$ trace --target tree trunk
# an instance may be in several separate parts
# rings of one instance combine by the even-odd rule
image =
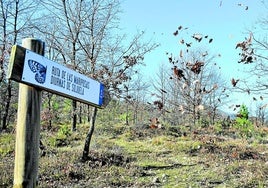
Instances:
[[[216,109],[218,108],[214,107],[213,109],[212,116],[212,120],[211,124],[214,125],[216,116]]]
[[[91,143],[91,139],[95,128],[95,122],[97,114],[97,110],[99,110],[95,107],[94,107],[91,118],[90,123],[90,127],[86,137],[85,142],[82,158],[83,161],[86,161],[88,157],[90,144]]]
[[[74,99],[72,104],[73,108],[73,118],[72,127],[72,131],[76,131],[77,116],[77,104],[75,100]]]
[[[126,116],[126,120],[125,124],[128,125],[129,125],[129,104],[127,103]]]
[[[51,114],[53,113],[52,110],[52,103],[51,105],[52,94],[48,93],[48,104],[49,112],[49,116],[52,117]],[[49,131],[52,127],[52,118],[49,118],[49,126],[48,124]]]
[[[82,124],[82,106],[80,102],[79,109],[79,123]]]
[[[12,97],[11,94],[11,90],[12,88],[10,80],[8,80],[7,93],[6,103],[5,104],[3,117],[2,126],[2,130],[6,130],[7,128],[7,120],[9,115],[9,111],[11,98]]]
[[[87,105],[87,121],[90,122],[90,114],[89,116],[90,112],[90,105]]]

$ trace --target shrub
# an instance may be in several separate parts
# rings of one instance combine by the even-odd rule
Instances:
[[[251,121],[248,119],[249,115],[248,109],[245,104],[241,105],[239,112],[237,115],[236,119],[235,126],[239,131],[240,132],[240,136],[245,137],[243,138],[248,138],[253,136],[254,131],[254,127]]]
[[[61,137],[65,138],[71,135],[71,129],[67,126],[69,125],[61,125],[60,129],[59,130],[57,135],[59,136],[57,137]]]
[[[72,133],[71,130],[68,125],[64,124],[65,125],[61,125],[56,135],[50,138],[49,139],[49,144],[52,146],[57,147],[64,146],[68,145],[70,141],[69,142],[71,134]]]

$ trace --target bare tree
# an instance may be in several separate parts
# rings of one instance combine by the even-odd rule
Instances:
[[[8,21],[9,16],[13,10],[10,10],[12,6],[10,6],[14,3],[10,2],[5,2],[1,0],[1,17],[3,21],[1,27],[1,29],[3,33],[2,44],[3,44],[0,49],[1,49],[0,66],[0,82],[1,86],[3,83],[1,82],[6,82],[7,84],[4,103],[3,111],[2,124],[2,129],[6,129],[7,127],[7,121],[10,103],[11,97],[11,85],[10,81],[7,81],[4,79],[6,74],[6,70],[7,62],[8,52],[10,52],[11,46],[11,41],[8,41],[8,32],[10,28],[8,28]],[[15,5],[15,15],[13,18],[15,22],[13,30],[14,32],[16,29],[17,24],[16,24],[18,16],[17,17],[18,11],[18,1],[16,1]]]
[[[154,105],[154,109],[150,115],[150,116],[157,117],[162,117],[164,121],[166,121],[172,124],[176,123],[173,121],[177,121],[175,122],[179,124],[180,118],[178,118],[176,113],[171,113],[168,117],[166,114],[167,111],[173,111],[172,101],[178,101],[178,98],[175,96],[179,96],[173,93],[177,91],[178,90],[172,89],[172,88],[171,84],[170,86],[170,79],[169,79],[171,75],[169,66],[166,66],[166,62],[162,62],[159,67],[159,68],[158,72],[153,75],[151,83],[152,83],[151,93],[152,97],[150,102],[157,103]],[[156,104],[161,105],[166,108],[159,108]]]
[[[241,78],[237,87],[237,88],[246,92],[253,93],[263,92],[267,94],[268,85],[266,83],[266,78],[268,70],[268,64],[267,66],[268,57],[267,53],[268,48],[267,33],[266,34],[268,20],[267,16],[263,17],[256,22],[258,23],[254,25],[254,29],[247,29],[245,39],[237,42],[235,49],[237,49],[240,57],[239,58],[238,63],[245,64],[246,71],[247,75],[245,79]],[[267,8],[267,3],[263,1],[263,5]],[[263,30],[264,32],[259,32]]]
[[[9,53],[10,55],[12,45],[16,44],[23,34],[31,34],[32,32],[30,29],[36,18],[35,14],[37,9],[36,8],[38,1],[33,2],[31,1],[23,1],[17,0],[13,1],[9,0],[1,0],[0,3],[1,4],[0,13],[1,20],[0,25],[0,29],[2,34],[0,49],[0,83],[2,86],[6,85],[6,87],[1,87],[1,89],[5,88],[5,101],[0,103],[5,105],[1,108],[3,109],[2,120],[2,129],[6,129],[7,127],[11,101],[12,99],[12,85],[10,81],[5,79],[7,68]],[[6,83],[3,85],[1,84]]]
[[[220,108],[225,106],[230,100],[229,96],[230,96],[231,89],[227,86],[227,82],[223,80],[221,74],[217,71],[218,67],[214,66],[211,66],[209,72],[210,70],[209,77],[211,79],[208,79],[206,85],[211,87],[212,86],[216,83],[217,84],[217,88],[215,88],[214,92],[209,93],[209,94],[204,96],[204,103],[206,107],[206,112],[205,112],[208,117],[210,126],[211,125],[215,125],[214,124],[218,116],[218,118],[222,115],[222,111],[221,113]]]
[[[263,93],[263,91],[266,95],[267,93],[268,86],[265,81],[268,70],[267,62],[268,58],[265,54],[265,50],[268,50],[268,46],[265,35],[263,38],[257,38],[257,36],[255,36],[253,31],[249,31],[248,37],[243,41],[237,43],[236,48],[239,52],[240,60],[239,58],[238,63],[245,64],[245,69],[246,77],[244,78],[237,78],[237,84],[235,84],[235,89],[239,91],[245,92],[249,94],[258,93]]]
[[[205,52],[199,51],[193,52],[188,52],[187,56],[183,57],[183,59],[179,57],[179,60],[172,58],[171,63],[173,66],[173,75],[171,78],[172,82],[179,91],[180,99],[180,103],[175,103],[183,114],[188,114],[192,116],[191,120],[194,121],[191,123],[195,124],[201,117],[201,113],[206,106],[205,101],[205,96],[215,91],[218,87],[216,82],[211,85],[208,84],[212,84],[207,80],[210,80],[212,76],[209,70],[213,57],[208,58],[202,54]]]
[[[52,29],[53,33],[46,30],[47,35],[54,39],[50,42],[56,47],[53,48],[60,53],[62,61],[67,64],[72,68],[103,83],[109,91],[111,96],[116,97],[121,97],[122,90],[124,83],[131,79],[130,70],[133,67],[142,63],[144,54],[145,54],[156,47],[156,45],[149,43],[142,43],[140,42],[144,33],[138,33],[128,45],[124,46],[122,42],[125,36],[118,36],[114,34],[118,27],[118,15],[120,12],[120,0],[73,0],[75,1],[67,0],[60,1],[50,0],[42,3],[50,11],[53,7],[53,12],[49,12],[54,16],[55,29]],[[82,158],[87,159],[90,143],[95,127],[95,122],[97,114],[97,108],[93,108],[90,120],[90,127],[85,142]],[[75,110],[75,103],[73,103],[74,108]],[[77,121],[74,119],[73,123]]]
[[[265,124],[265,121],[267,117],[266,118],[267,108],[266,110],[267,104],[256,103],[258,104],[256,104],[255,119],[255,124],[257,127],[262,126]]]
[[[240,92],[246,93],[252,97],[253,101],[262,101],[266,99],[268,95],[267,72],[268,74],[268,58],[267,51],[268,49],[267,32],[264,32],[268,29],[267,26],[268,21],[267,16],[258,20],[258,24],[254,25],[254,29],[248,29],[245,39],[238,42],[235,47],[239,54],[239,58],[238,63],[243,64],[245,76],[240,78],[237,78],[234,86],[234,90]],[[258,113],[256,114],[261,114],[263,111],[263,109],[257,109]],[[257,115],[260,119],[256,121],[263,121],[261,116]],[[268,8],[267,7],[267,3],[263,1],[264,7]]]
[[[141,74],[136,74],[137,78],[132,78],[128,84],[129,85],[124,85],[124,90],[122,91],[126,90],[127,91],[125,97],[124,96],[126,103],[127,106],[126,121],[127,126],[129,122],[129,109],[130,107],[133,113],[133,124],[137,124],[139,120],[140,121],[141,121],[145,111],[143,110],[144,108],[144,106],[149,87],[148,83],[145,83],[143,78]],[[140,119],[139,117],[140,115]]]
[[[159,109],[164,112],[170,112],[169,117],[173,116],[174,121],[171,118],[170,122],[178,124],[187,120],[191,128],[193,123],[194,125],[201,120],[206,120],[209,113],[211,113],[211,123],[214,123],[216,113],[223,101],[228,95],[226,89],[223,88],[223,81],[219,79],[217,74],[220,69],[215,61],[216,55],[209,55],[208,51],[205,51],[204,48],[200,48],[190,49],[191,45],[187,43],[186,48],[179,51],[179,56],[175,56],[171,53],[167,53],[169,65],[168,75],[167,73],[160,72],[159,81],[156,87],[156,96],[159,98],[153,103],[162,109]],[[202,34],[191,36],[199,43],[202,38]],[[166,78],[163,78],[162,74],[166,74]],[[181,44],[185,44],[184,39]],[[207,42],[210,43],[211,39]]]

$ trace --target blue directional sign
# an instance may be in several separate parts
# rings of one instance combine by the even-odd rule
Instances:
[[[17,45],[12,48],[11,59],[9,69],[9,73],[8,77],[13,80],[46,90],[81,102],[95,106],[100,107],[104,104],[104,92],[105,88],[103,84],[97,81],[77,72],[58,63],[52,61],[38,54]],[[21,72],[16,69],[15,71],[16,67],[21,67]],[[20,66],[17,64],[20,63]]]

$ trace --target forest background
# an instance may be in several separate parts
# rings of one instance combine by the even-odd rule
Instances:
[[[13,135],[16,129],[19,84],[6,79],[11,49],[13,45],[21,43],[22,39],[29,37],[40,39],[46,43],[45,56],[50,59],[66,66],[103,83],[108,90],[111,98],[109,105],[103,109],[99,109],[47,92],[42,92],[42,105],[41,120],[42,130],[55,135],[46,144],[57,147],[68,144],[68,136],[78,134],[78,130],[86,134],[83,151],[80,156],[83,161],[89,160],[89,149],[97,121],[103,130],[109,130],[113,127],[120,133],[122,126],[125,128],[134,127],[141,131],[132,136],[139,136],[144,134],[150,129],[172,130],[173,134],[175,129],[176,136],[186,136],[192,133],[196,134],[206,127],[206,133],[222,135],[224,128],[234,138],[242,138],[251,139],[259,136],[265,139],[267,122],[267,90],[268,86],[266,82],[268,69],[267,64],[267,14],[261,15],[253,21],[254,15],[261,10],[267,11],[267,5],[265,1],[252,2],[248,1],[234,2],[216,1],[210,4],[207,18],[217,14],[225,15],[230,11],[226,18],[222,17],[218,23],[215,19],[212,25],[208,22],[198,21],[194,24],[189,22],[195,18],[177,20],[170,20],[173,14],[168,14],[166,18],[156,9],[157,5],[150,5],[151,1],[145,3],[114,0],[65,0],[61,1],[47,0],[30,1],[26,0],[1,0],[0,23],[1,36],[0,55],[0,122],[1,134],[4,138],[6,133]],[[169,5],[185,10],[191,10],[195,16],[205,12],[206,1],[191,5],[186,2],[179,4],[171,0]],[[227,28],[235,29],[235,34],[225,33],[224,38],[218,30],[222,24]],[[135,18],[141,21],[140,25],[126,15],[131,11],[137,11]],[[242,20],[250,23],[251,19],[253,27],[240,28]],[[152,27],[144,21],[146,17],[151,21],[160,16]],[[7,152],[3,155],[8,155],[14,150],[9,148]],[[165,8],[171,12],[177,14],[176,10]],[[189,151],[193,152],[197,149],[191,146]],[[166,30],[164,25],[165,21],[169,23]],[[154,7],[150,15],[146,13],[151,11],[150,6]],[[153,28],[157,26],[159,20],[161,28]],[[226,36],[231,38],[230,43],[226,40]],[[158,7],[165,7],[160,2]],[[157,16],[152,15],[155,10]],[[120,130],[116,129],[120,123]],[[234,18],[239,15],[239,20]]]
[[[200,32],[197,23],[189,21],[204,12],[202,7],[207,5],[200,3],[201,7],[197,5],[191,5],[197,14],[191,15],[188,21],[184,18],[181,24],[168,22],[167,29],[155,28],[158,22],[148,25],[149,35],[146,30],[146,22],[139,17],[144,15],[146,7],[150,5],[149,1],[142,6],[140,13],[135,17],[140,23],[135,22],[132,12],[138,9],[139,3],[114,1],[67,1],[59,2],[1,1],[1,31],[2,35],[0,77],[1,91],[0,115],[1,129],[5,130],[9,125],[13,125],[16,119],[18,84],[6,79],[9,57],[12,45],[19,44],[24,37],[32,37],[42,39],[46,44],[46,51],[45,56],[54,61],[58,62],[105,84],[113,100],[126,105],[122,113],[126,118],[126,123],[142,123],[153,117],[162,117],[169,124],[191,124],[201,120],[213,125],[217,116],[235,116],[242,104],[246,105],[257,122],[265,123],[266,97],[267,84],[265,84],[267,55],[265,50],[267,46],[265,31],[266,17],[259,12],[258,16],[253,17],[258,11],[266,8],[266,2],[260,1],[253,5],[248,2],[229,3],[222,0],[209,5],[209,11],[205,14],[206,22],[197,21],[200,25]],[[80,103],[59,97],[43,91],[43,100],[42,119],[51,128],[52,122],[57,123],[63,120],[72,122],[72,129],[76,130],[76,123],[90,119],[91,108]],[[228,33],[228,23],[240,25],[256,18],[252,27],[244,28],[237,27],[241,35],[234,29],[233,33]],[[178,14],[173,8],[166,18],[159,19],[158,14],[154,14],[162,26],[167,18]],[[157,9],[162,3],[151,5],[156,10],[148,13],[148,20],[153,19],[152,15],[162,9]],[[210,23],[209,16],[216,14],[212,20],[216,25],[211,25],[215,30],[208,31],[203,28],[208,27]],[[225,41],[227,36],[232,37],[231,42],[221,43],[216,41],[223,41],[214,37],[223,37]],[[185,6],[191,10],[188,3],[173,3],[174,7]],[[172,4],[171,2],[162,8],[165,13]],[[230,8],[231,16],[226,18],[222,17]],[[140,25],[141,29],[134,32],[132,28]],[[215,43],[221,46],[215,51]],[[220,32],[222,24],[226,29]],[[249,20],[241,19],[248,15]],[[233,38],[241,40],[235,42]],[[128,34],[123,33],[125,28]],[[95,109],[92,114],[97,114]],[[143,116],[148,113],[148,117]]]

